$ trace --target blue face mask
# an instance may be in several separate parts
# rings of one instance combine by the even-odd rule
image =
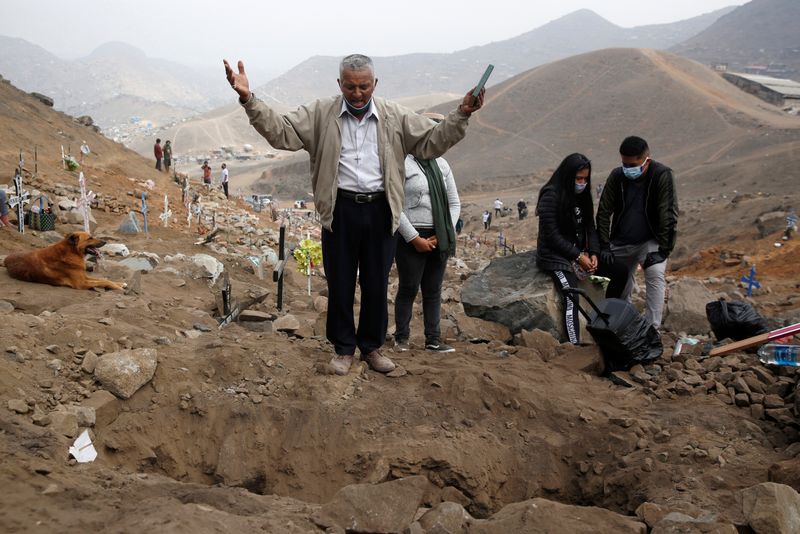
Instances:
[[[576,183],[574,187],[575,194],[581,194],[585,189],[587,185],[587,183],[580,184]]]
[[[650,158],[646,158],[644,163],[640,166],[634,167],[623,167],[622,169],[625,177],[631,180],[635,180],[642,176],[644,169],[648,162]]]

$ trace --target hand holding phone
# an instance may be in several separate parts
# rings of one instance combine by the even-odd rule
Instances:
[[[479,82],[464,98],[459,108],[462,112],[468,116],[482,107],[485,93],[485,85],[494,67],[491,63],[484,72]]]

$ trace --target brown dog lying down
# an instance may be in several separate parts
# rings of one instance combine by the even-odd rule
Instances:
[[[102,241],[94,238],[87,233],[80,231],[71,233],[62,240],[50,246],[29,252],[11,254],[6,257],[4,263],[9,275],[13,278],[24,281],[71,287],[77,289],[105,288],[110,289],[124,289],[123,286],[109,280],[88,277],[86,273],[85,254],[98,255],[98,249],[106,244]]]

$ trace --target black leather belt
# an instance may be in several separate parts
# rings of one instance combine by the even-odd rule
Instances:
[[[338,194],[345,198],[353,200],[357,203],[368,203],[385,198],[385,192],[381,191],[377,192],[365,193],[360,193],[342,189],[338,189]]]

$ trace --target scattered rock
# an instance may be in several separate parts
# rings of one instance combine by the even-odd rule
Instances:
[[[790,534],[800,532],[800,494],[788,486],[770,482],[766,482],[744,489],[739,492],[742,504],[742,509],[750,527],[758,533]]]
[[[426,532],[441,532],[458,533],[463,532],[463,529],[472,519],[462,505],[454,502],[443,502],[425,513],[419,520],[420,524]]]
[[[298,319],[294,315],[290,314],[285,315],[277,318],[273,323],[273,331],[285,331],[292,332],[299,329],[301,325]]]
[[[701,281],[689,278],[682,278],[669,286],[669,299],[665,316],[664,323],[666,328],[675,332],[685,332],[689,334],[706,334],[710,329],[705,312],[705,304],[714,300],[714,296]]]
[[[646,534],[647,526],[634,518],[623,516],[602,508],[573,506],[538,498],[508,505],[488,519],[474,521],[469,529],[470,534],[480,534],[541,533],[545,532],[579,534],[609,533],[622,534]]]
[[[7,406],[8,410],[12,411],[18,414],[25,414],[29,412],[30,408],[27,403],[23,400],[16,399],[12,399],[7,402]]]
[[[49,107],[54,107],[54,100],[50,97],[40,93],[36,92],[30,92],[29,94],[36,99],[45,105]]]
[[[145,348],[132,350],[129,349],[105,355],[97,362],[94,373],[97,380],[113,394],[123,399],[127,399],[153,378],[157,364],[157,353],[155,349]]]
[[[364,484],[349,485],[339,490],[329,503],[325,504],[313,517],[314,523],[323,528],[337,526],[353,533],[401,533],[414,521],[416,513],[430,484],[425,476],[412,476],[376,485]]]
[[[126,245],[118,243],[109,243],[100,248],[101,252],[109,256],[115,256],[126,257],[130,255],[130,252]]]
[[[6,315],[14,311],[14,305],[9,302],[5,300],[0,300],[0,315]]]
[[[117,231],[123,234],[137,234],[141,232],[141,228],[138,221],[136,214],[133,212],[129,212],[127,216],[119,226]]]
[[[50,413],[51,422],[50,427],[55,433],[71,438],[73,438],[77,436],[79,428],[76,414],[65,410],[59,410]]]

